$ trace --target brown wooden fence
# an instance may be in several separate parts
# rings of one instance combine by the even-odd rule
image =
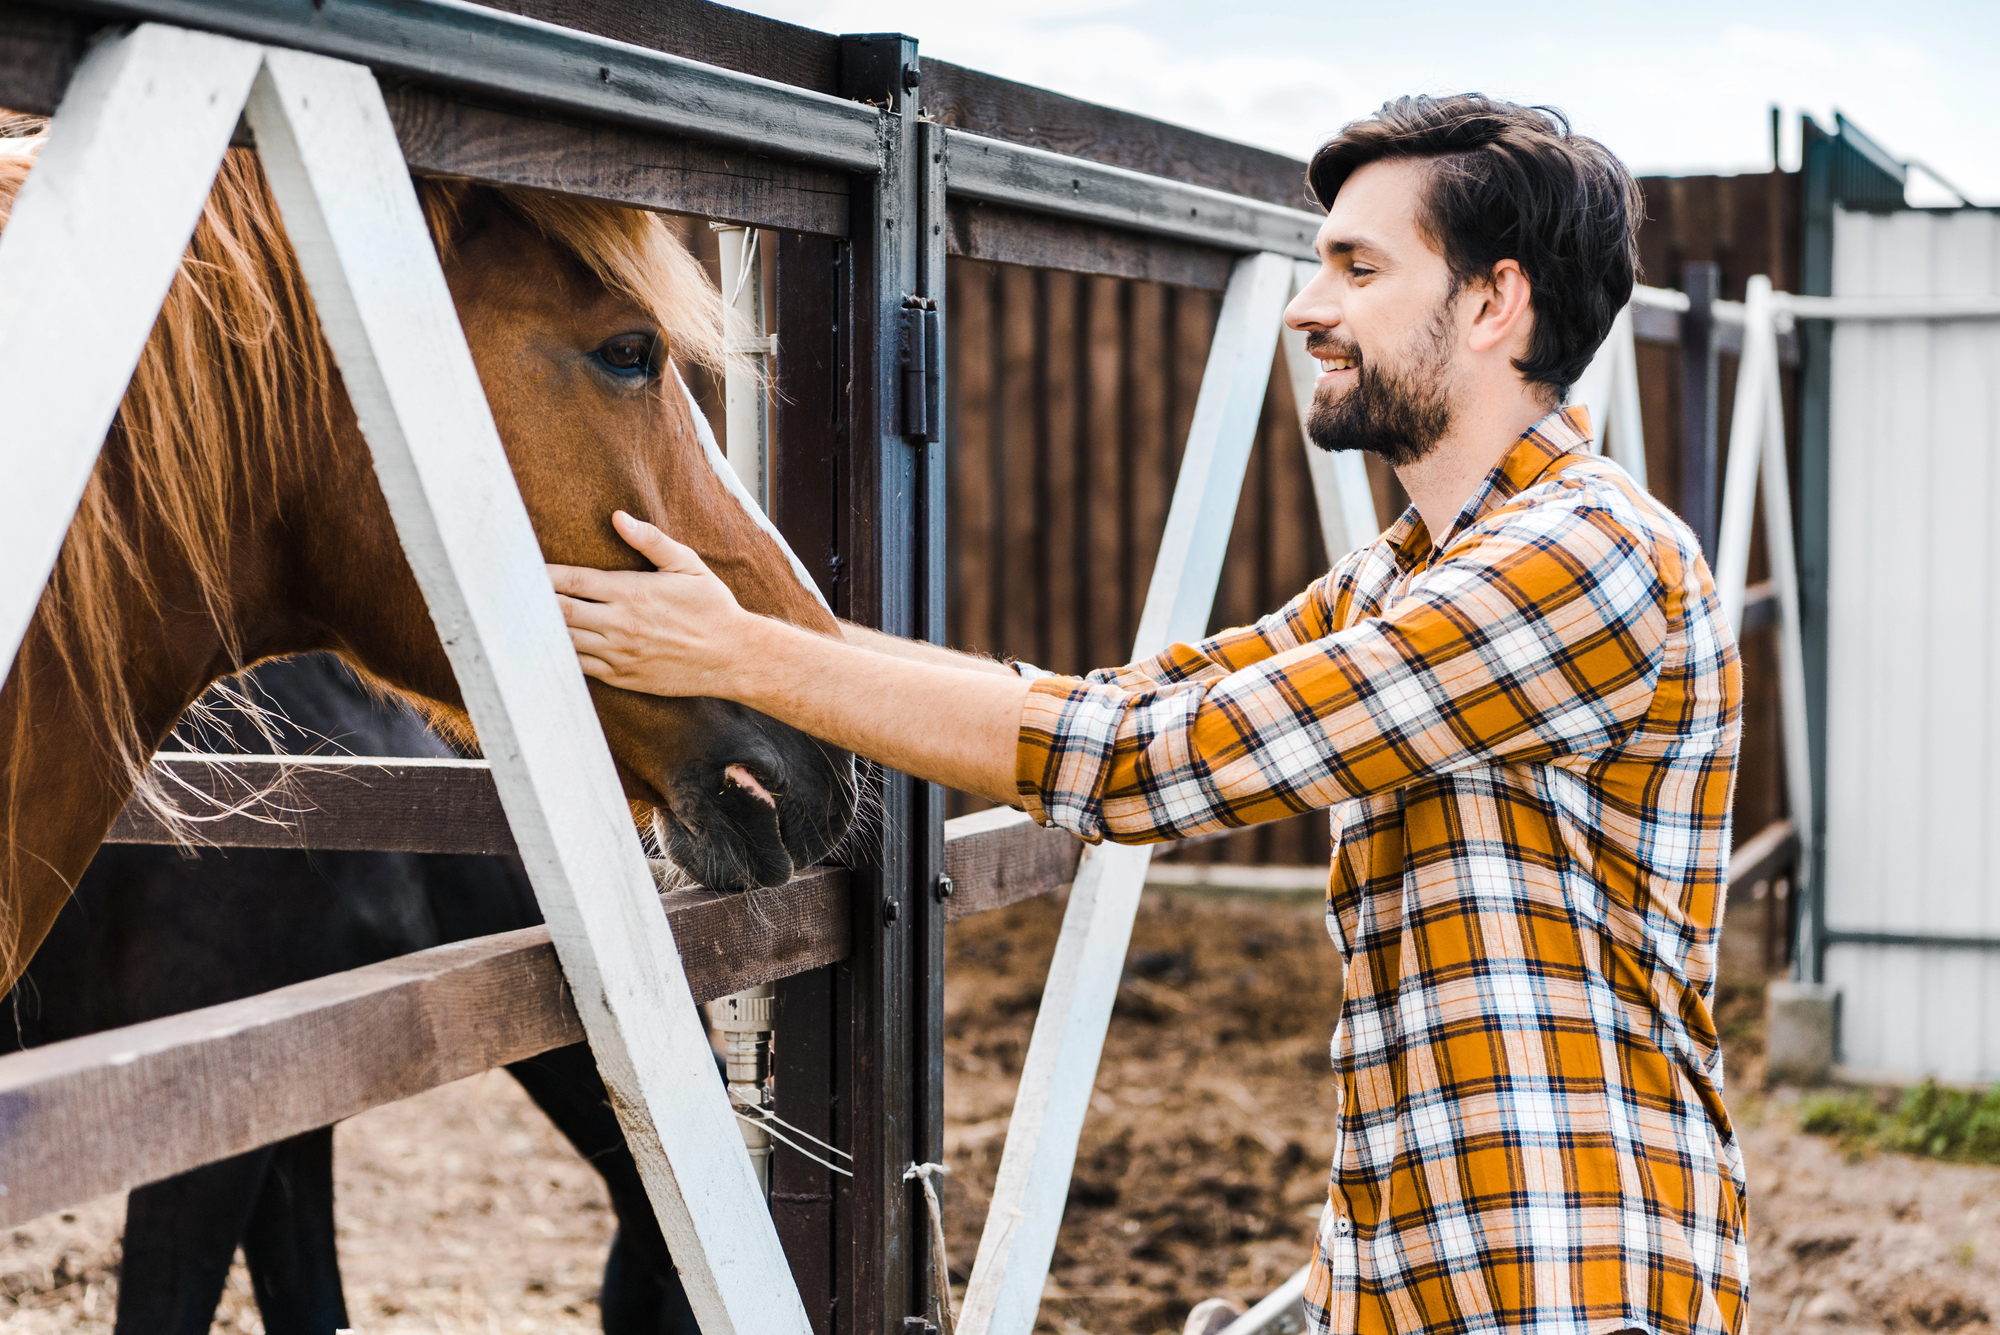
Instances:
[[[1158,543],[1221,297],[1215,290],[958,259],[950,270],[951,640],[958,647],[1023,657],[1055,671],[1076,672],[1125,660]],[[1640,233],[1645,282],[1678,287],[1688,263],[1719,263],[1722,297],[1740,300],[1749,275],[1768,272],[1781,290],[1796,288],[1799,231],[1796,176],[1777,174],[1646,179],[1648,218]],[[1284,367],[1276,365],[1211,626],[1240,625],[1278,606],[1327,567]],[[1784,815],[1774,637],[1766,625],[1745,633],[1746,737],[1736,826],[1746,840]],[[1687,499],[1683,354],[1671,332],[1656,327],[1639,345],[1641,389],[1652,489],[1680,509]],[[1309,814],[1172,854],[1183,859],[1307,865],[1327,860],[1325,818]],[[1378,514],[1386,524],[1406,502],[1391,473],[1370,460]],[[1725,450],[1735,355],[1725,350],[1719,370],[1718,439]],[[1766,578],[1761,545],[1753,554],[1752,582]]]

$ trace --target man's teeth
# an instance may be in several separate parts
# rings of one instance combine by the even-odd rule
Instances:
[[[1353,369],[1354,364],[1352,359],[1343,357],[1317,359],[1323,372],[1328,372]]]

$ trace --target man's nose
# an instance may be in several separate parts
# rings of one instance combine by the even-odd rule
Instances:
[[[1292,329],[1305,332],[1333,328],[1340,323],[1342,316],[1340,308],[1331,291],[1331,285],[1317,277],[1289,301],[1284,313],[1285,324]]]

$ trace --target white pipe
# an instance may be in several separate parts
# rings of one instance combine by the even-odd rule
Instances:
[[[1777,293],[1774,297],[1775,310],[1794,317],[1839,320],[1931,320],[2000,318],[2000,295],[1973,297],[1819,297]]]
[[[730,361],[725,372],[724,442],[730,463],[760,506],[768,506],[769,493],[767,372],[770,341],[765,334],[765,312],[759,232],[751,227],[716,226],[723,296],[728,315]]]
[[[1278,1335],[1282,1332],[1301,1331],[1305,1329],[1303,1305],[1303,1296],[1313,1265],[1308,1264],[1297,1271],[1279,1287],[1223,1329],[1218,1335]]]
[[[1635,284],[1630,300],[1631,305],[1684,313],[1690,309],[1691,303],[1686,293],[1675,290]]]

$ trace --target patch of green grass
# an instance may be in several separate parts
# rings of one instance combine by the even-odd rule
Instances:
[[[2000,1085],[1978,1092],[1950,1090],[1928,1080],[1896,1097],[1893,1091],[1859,1091],[1811,1096],[1801,1103],[1797,1120],[1801,1130],[1838,1139],[1851,1158],[1869,1149],[1887,1150],[1957,1162],[2000,1163]]]

